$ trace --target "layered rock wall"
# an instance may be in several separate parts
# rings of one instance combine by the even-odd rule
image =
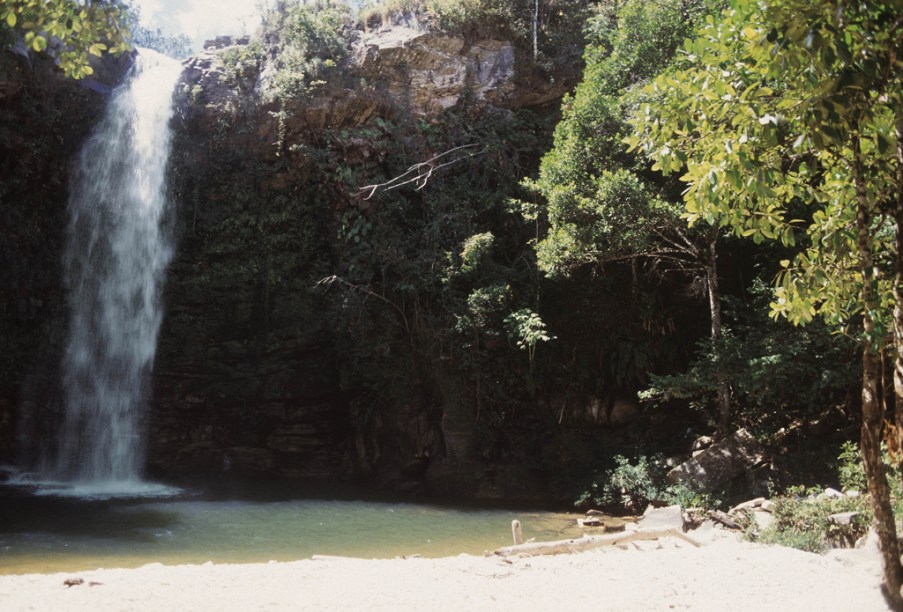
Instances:
[[[357,381],[347,380],[348,330],[335,328],[336,317],[323,314],[330,308],[319,281],[334,274],[348,230],[349,209],[356,215],[361,206],[345,173],[386,170],[387,123],[423,121],[442,131],[444,112],[466,104],[472,113],[506,113],[526,105],[542,105],[558,99],[570,83],[564,78],[554,84],[518,70],[513,44],[497,39],[476,40],[396,26],[368,34],[356,33],[345,62],[325,73],[306,95],[294,99],[274,96],[277,49],[260,61],[246,61],[248,40],[219,39],[187,64],[176,94],[178,110],[172,169],[179,246],[166,291],[167,314],[161,334],[150,447],[152,466],[164,472],[236,473],[319,478],[365,478],[399,486],[415,486],[439,472],[439,465],[469,472],[464,488],[445,491],[472,495],[481,486],[468,456],[473,429],[472,408],[465,397],[447,398],[442,391],[455,392],[455,372],[441,373],[423,360],[407,379],[393,384],[394,408],[373,414]],[[394,352],[374,368],[398,361],[399,370],[412,358]],[[366,136],[381,133],[382,146]]]

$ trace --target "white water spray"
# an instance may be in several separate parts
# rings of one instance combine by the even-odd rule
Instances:
[[[172,113],[172,91],[182,68],[179,63],[152,51],[142,49],[126,82],[114,91],[108,110],[81,151],[75,169],[69,201],[70,218],[64,264],[70,306],[69,337],[63,361],[63,387],[65,394],[65,413],[53,477],[71,483],[76,490],[125,494],[148,492],[141,479],[145,448],[143,420],[150,389],[149,381],[162,317],[160,291],[173,250],[165,224],[166,201],[165,178],[171,138],[169,123]]]

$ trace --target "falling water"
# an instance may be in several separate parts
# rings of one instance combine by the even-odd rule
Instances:
[[[167,266],[172,256],[171,238],[165,228],[165,175],[170,146],[171,95],[182,66],[177,62],[150,50],[141,50],[126,82],[114,91],[107,113],[84,146],[77,161],[69,202],[70,217],[64,266],[70,306],[69,337],[63,361],[65,408],[54,477],[90,491],[139,492],[147,487],[141,480],[145,446],[142,423],[162,315],[160,293]]]

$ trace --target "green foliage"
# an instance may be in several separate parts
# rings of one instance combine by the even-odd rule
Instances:
[[[872,522],[872,510],[866,493],[867,485],[859,446],[852,442],[844,442],[841,447],[837,469],[839,481],[843,490],[852,494],[836,497],[827,496],[820,488],[791,487],[783,494],[775,499],[776,504],[773,511],[774,523],[766,529],[760,531],[754,523],[747,526],[747,537],[766,543],[784,545],[812,552],[824,552],[833,547],[843,546],[848,547],[865,534]],[[899,465],[891,461],[887,452],[883,449],[883,462],[891,489],[891,499],[896,516],[903,514],[903,483]],[[858,512],[849,527],[842,527],[828,520],[829,515],[845,512]]]
[[[684,172],[686,216],[690,223],[705,220],[758,241],[775,240],[791,247],[805,236],[806,248],[784,263],[776,282],[776,299],[770,304],[774,314],[802,324],[819,315],[842,329],[865,310],[877,326],[869,342],[881,343],[891,300],[889,283],[883,273],[865,280],[855,264],[858,256],[857,207],[861,207],[870,230],[869,253],[880,263],[893,249],[889,228],[879,212],[893,190],[893,115],[901,103],[901,74],[891,40],[899,34],[899,24],[885,18],[894,11],[893,2],[841,3],[786,0],[767,4],[735,2],[720,20],[711,20],[696,39],[686,42],[681,66],[662,75],[644,90],[645,102],[633,116],[634,133],[629,142],[646,153],[664,173]],[[812,208],[804,216],[793,214],[800,202]]]
[[[475,429],[474,456],[492,459],[522,458],[526,462],[537,462],[535,449],[551,411],[533,398],[547,372],[532,372],[514,340],[509,343],[505,317],[530,305],[539,317],[544,311],[536,305],[535,269],[527,241],[533,229],[508,211],[508,200],[519,193],[518,177],[536,165],[551,128],[549,118],[526,110],[503,115],[465,102],[429,122],[414,119],[402,112],[359,126],[330,131],[287,155],[303,155],[307,166],[332,193],[323,208],[333,215],[335,243],[332,273],[344,280],[345,291],[329,291],[334,304],[327,315],[339,332],[349,396],[366,397],[375,413],[407,404],[429,406],[468,429]],[[404,188],[378,192],[366,201],[354,195],[361,184],[383,182],[438,151],[476,142],[486,151],[435,174],[423,189]]]
[[[462,332],[473,331],[494,334],[500,320],[506,311],[510,300],[511,286],[499,284],[474,289],[466,298],[466,311],[457,317],[456,329]]]
[[[94,69],[88,64],[91,56],[100,57],[105,53],[116,55],[131,50],[129,42],[131,35],[126,25],[127,12],[125,3],[118,0],[107,0],[96,2],[84,2],[76,0],[5,0],[0,9],[0,29],[12,29],[23,37],[24,43],[30,51],[48,53],[57,59],[60,68],[66,76],[77,79],[91,75]]]
[[[846,491],[864,491],[868,488],[859,448],[857,444],[848,441],[843,444],[841,448],[841,452],[839,456],[838,477],[842,489]]]
[[[474,271],[489,254],[495,239],[491,232],[484,232],[471,236],[464,241],[461,253],[461,265],[460,270],[464,273]]]
[[[618,5],[606,4],[588,29],[597,41],[586,52],[587,65],[583,80],[574,95],[563,102],[563,117],[556,129],[554,148],[544,156],[538,179],[525,184],[546,198],[550,231],[537,247],[540,265],[547,273],[560,273],[584,263],[613,261],[629,255],[652,254],[660,243],[660,235],[679,222],[680,208],[665,197],[669,187],[660,181],[654,183],[621,142],[629,131],[624,119],[632,102],[627,95],[630,87],[653,75],[669,62],[677,45],[692,29],[708,5],[704,2],[693,2],[688,9],[683,2],[650,3],[634,0]]]
[[[840,484],[844,491],[854,491],[865,492],[868,488],[860,449],[858,445],[852,442],[845,442],[841,447],[841,452],[839,456],[838,477]],[[896,515],[903,515],[903,472],[899,463],[892,461],[885,445],[881,446],[883,468],[887,476],[890,489],[891,501]]]
[[[539,342],[548,342],[554,338],[546,332],[546,325],[537,313],[529,308],[522,308],[506,316],[504,324],[510,338],[515,341],[519,349],[527,351],[530,364],[531,373],[534,366],[537,346]]]
[[[644,400],[658,402],[680,399],[689,401],[691,406],[706,415],[713,424],[717,418],[716,396],[721,374],[725,372],[731,383],[732,399],[737,410],[737,424],[765,432],[774,432],[796,420],[816,418],[845,400],[848,391],[855,388],[861,371],[849,363],[855,363],[855,344],[845,336],[834,334],[823,324],[815,324],[798,330],[786,321],[770,321],[766,314],[771,292],[762,281],[756,281],[751,289],[751,299],[746,301],[728,300],[725,315],[730,322],[723,334],[717,357],[708,341],[699,341],[697,357],[683,373],[652,377],[651,386],[640,394]]]
[[[528,308],[522,308],[512,313],[506,317],[504,323],[510,337],[516,341],[518,348],[530,351],[532,355],[538,342],[546,342],[552,339],[546,332],[546,326],[538,314]]]
[[[614,466],[599,473],[577,499],[575,504],[578,508],[597,507],[619,508],[635,513],[643,512],[649,503],[656,502],[671,504],[679,504],[684,508],[717,508],[722,502],[713,494],[702,493],[686,485],[668,485],[665,478],[666,472],[662,456],[650,457],[640,455],[634,462],[622,455],[613,456]]]
[[[238,82],[246,66],[255,65],[259,67],[268,55],[271,47],[279,50],[272,59],[272,72],[269,76],[263,102],[284,101],[304,96],[323,83],[321,79],[344,60],[350,49],[350,14],[347,4],[330,0],[307,2],[301,0],[282,0],[266,11],[263,17],[263,34],[249,45],[229,50],[222,56],[229,74],[234,82]]]
[[[632,1],[624,2],[608,0],[597,4],[596,15],[587,23],[587,33],[592,44],[587,51],[589,58],[587,72],[598,70],[591,78],[598,84],[600,94],[618,94],[662,72],[670,63],[675,52],[707,15],[715,13],[719,9],[721,2],[714,0],[669,0],[653,3]]]
[[[760,531],[753,526],[748,527],[747,536],[763,543],[787,546],[811,552],[825,552],[833,547],[850,546],[866,533],[871,522],[871,512],[866,496],[851,497],[847,496],[835,497],[826,496],[819,488],[807,489],[800,487],[788,490],[784,496],[776,499],[772,514],[774,521],[772,525]],[[831,515],[846,512],[857,512],[848,530],[828,520]]]
[[[247,45],[235,45],[224,50],[220,57],[223,63],[223,72],[229,83],[237,87],[242,87],[245,82],[245,76],[249,73],[257,74],[265,54],[262,41],[256,37],[251,39]]]
[[[592,506],[603,507],[618,506],[632,512],[641,512],[649,502],[659,497],[663,472],[651,459],[641,455],[633,464],[626,456],[616,455],[613,459],[615,464],[613,468],[603,471],[578,498],[574,505],[581,508]]]
[[[191,55],[193,51],[192,46],[192,40],[186,34],[168,35],[160,29],[151,29],[139,24],[130,27],[132,35],[132,44],[139,47],[149,48],[163,54],[176,59],[182,59]]]

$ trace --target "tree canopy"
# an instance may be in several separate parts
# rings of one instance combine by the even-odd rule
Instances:
[[[734,2],[719,20],[710,17],[696,39],[685,42],[682,64],[663,73],[642,91],[647,100],[632,117],[635,133],[628,139],[634,149],[643,150],[663,173],[684,172],[686,217],[693,224],[704,221],[757,241],[776,240],[791,246],[801,240],[803,248],[791,259],[783,260],[771,306],[773,313],[803,324],[819,314],[845,331],[851,322],[861,322],[863,349],[862,413],[862,450],[885,563],[885,581],[891,597],[898,601],[903,569],[900,565],[894,524],[880,453],[884,413],[878,348],[886,343],[891,320],[898,331],[897,372],[903,371],[899,341],[903,336],[903,310],[893,312],[903,275],[898,243],[903,221],[903,106],[901,102],[903,71],[903,2],[897,0],[808,2],[803,0],[773,0],[767,3]],[[897,416],[903,414],[903,377],[898,383]]]
[[[130,50],[130,34],[125,24],[127,8],[124,2],[117,0],[5,0],[0,10],[0,26],[12,29],[22,36],[25,46],[32,51],[50,53],[56,60],[65,75],[77,79],[91,75],[93,70],[89,63],[90,56],[100,57],[105,53],[116,54]]]

